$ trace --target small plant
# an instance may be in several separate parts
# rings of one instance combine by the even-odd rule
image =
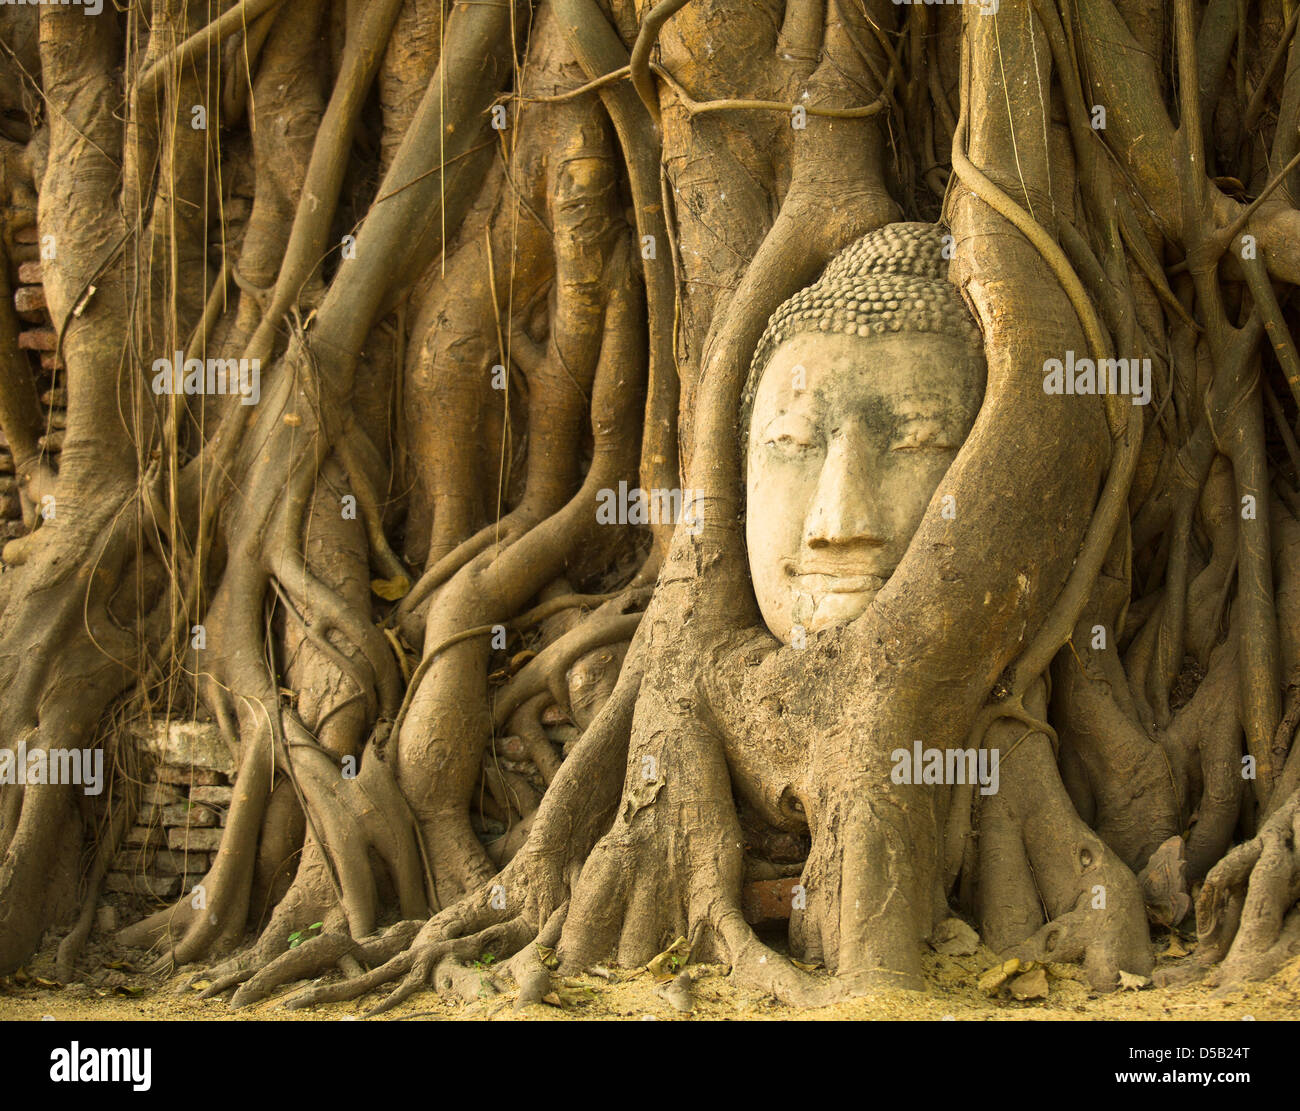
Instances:
[[[479,970],[485,970],[495,963],[497,959],[492,953],[487,952],[482,954],[480,958],[474,961],[474,967]]]
[[[308,926],[304,930],[291,932],[288,939],[290,950],[298,947],[304,940],[308,940],[313,931],[319,931],[323,926],[323,922],[318,922]]]

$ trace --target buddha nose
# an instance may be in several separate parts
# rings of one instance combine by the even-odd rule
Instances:
[[[869,451],[860,430],[850,428],[832,433],[814,496],[807,515],[804,532],[804,545],[811,549],[847,544],[863,544],[876,547],[886,545],[888,538],[884,518],[876,504],[876,485],[868,463]]]

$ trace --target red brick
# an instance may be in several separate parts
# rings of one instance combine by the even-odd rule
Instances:
[[[800,882],[799,876],[780,879],[752,882],[742,889],[742,909],[745,920],[751,925],[788,920],[791,915],[795,888]]]

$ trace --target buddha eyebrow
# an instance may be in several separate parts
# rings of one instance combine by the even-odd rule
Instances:
[[[894,418],[899,421],[928,420],[942,420],[957,419],[963,415],[959,408],[950,404],[946,404],[941,407],[921,409],[905,408],[898,408],[893,411]]]
[[[893,409],[891,414],[894,420],[901,422],[926,419],[944,421],[964,419],[966,415],[965,407],[955,403],[951,398],[935,398],[936,404],[927,405],[917,399],[910,398]]]

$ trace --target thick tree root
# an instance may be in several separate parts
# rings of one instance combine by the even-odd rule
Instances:
[[[1154,965],[1141,889],[1131,870],[1078,816],[1062,784],[1048,738],[1039,732],[1024,736],[1024,726],[1003,721],[990,728],[989,744],[1002,745],[1001,792],[986,799],[980,825],[978,901],[985,940],[993,950],[1026,960],[1082,962],[1088,981],[1096,991],[1116,988],[1121,972],[1149,976]]]
[[[365,965],[383,964],[404,950],[417,934],[423,923],[411,920],[402,921],[371,937],[354,939],[345,932],[333,932],[327,922],[324,932],[282,952],[268,958],[261,943],[249,954],[205,974],[212,981],[201,993],[201,999],[214,998],[236,987],[229,1004],[236,1009],[259,1002],[281,988],[298,981],[319,977],[338,967],[345,967],[349,960]]]
[[[1254,838],[1232,849],[1209,873],[1197,899],[1196,912],[1198,938],[1197,963],[1204,966],[1223,962],[1209,974],[1211,982],[1227,990],[1243,982],[1266,979],[1300,952],[1300,810],[1300,794],[1298,790],[1269,817]]]

